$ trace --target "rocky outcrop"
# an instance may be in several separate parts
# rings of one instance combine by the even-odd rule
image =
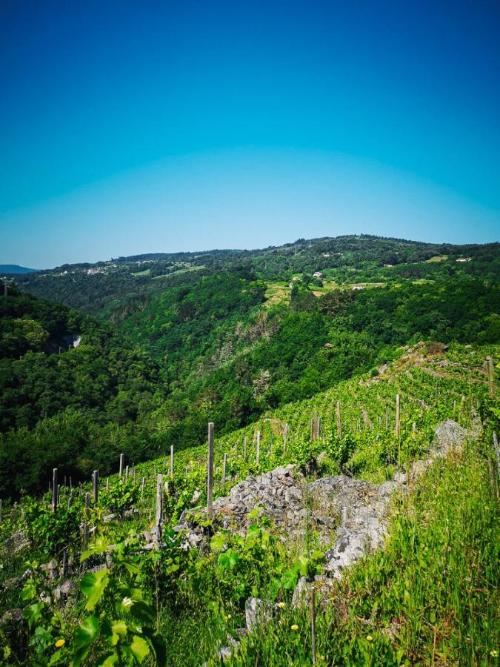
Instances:
[[[262,475],[250,477],[233,487],[228,496],[218,498],[213,505],[213,519],[220,527],[245,532],[249,522],[249,513],[256,508],[261,508],[262,513],[270,518],[286,539],[300,535],[307,525],[316,530],[325,549],[325,577],[320,577],[315,583],[301,580],[294,595],[294,602],[299,605],[307,598],[309,586],[314,585],[322,593],[330,588],[332,579],[339,579],[345,569],[366,555],[382,546],[386,535],[390,502],[395,490],[405,491],[409,480],[416,480],[437,458],[445,456],[453,450],[461,448],[471,433],[452,420],[447,420],[437,427],[428,457],[414,462],[407,473],[399,472],[389,481],[379,485],[341,475],[309,481],[292,465],[283,466]],[[177,529],[186,531],[186,545],[201,546],[206,541],[199,524],[188,511]],[[204,509],[198,511],[198,518],[207,514]]]
[[[341,516],[340,524],[336,532],[334,544],[325,554],[326,563],[325,570],[331,577],[339,578],[343,569],[361,558],[364,554],[381,547],[386,533],[386,520],[390,498],[398,483],[393,481],[377,485],[343,476],[318,479],[310,485],[312,496],[321,496],[323,504],[329,504],[334,511]]]

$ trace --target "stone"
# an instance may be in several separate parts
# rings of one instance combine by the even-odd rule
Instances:
[[[23,618],[23,613],[22,609],[15,608],[6,611],[0,618],[0,626],[4,626],[13,624],[17,624],[21,622]]]
[[[271,611],[269,607],[262,599],[254,597],[246,599],[245,606],[245,611],[246,627],[248,632],[255,630],[258,626],[271,620]]]
[[[433,449],[437,455],[442,455],[447,453],[450,449],[462,447],[468,436],[468,432],[456,422],[452,420],[448,420],[443,422],[436,428],[433,443]]]
[[[40,565],[40,569],[51,579],[57,578],[58,572],[58,565],[57,560],[53,559],[46,563]]]
[[[60,601],[69,597],[69,596],[76,588],[75,584],[72,580],[68,579],[54,589],[53,596],[56,601]]]
[[[305,576],[300,578],[294,590],[292,598],[292,606],[297,608],[303,606],[310,606],[312,599],[312,590],[314,589],[316,596],[316,605],[323,605],[327,603],[334,586],[333,579],[323,575],[316,575],[313,581],[308,581]]]
[[[31,542],[30,540],[23,531],[16,531],[4,542],[4,546],[7,553],[12,556],[17,554],[31,546]]]

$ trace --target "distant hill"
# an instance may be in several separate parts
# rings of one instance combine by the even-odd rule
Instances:
[[[18,265],[12,264],[0,264],[0,275],[9,274],[24,274],[33,273],[37,271],[36,269],[29,268]]]
[[[500,270],[500,244],[470,245],[434,244],[398,239],[361,235],[298,240],[280,246],[249,250],[212,250],[176,253],[155,253],[122,257],[95,263],[66,264],[53,269],[18,275],[17,282],[22,291],[85,311],[102,319],[115,321],[130,312],[142,308],[151,295],[161,293],[176,286],[198,284],[203,278],[231,268],[240,270],[242,277],[253,275],[267,283],[281,281],[286,284],[299,275],[321,273],[323,277],[341,283],[384,282],[401,278],[434,279],[439,274],[451,276],[458,272],[480,276],[492,282],[497,281]]]

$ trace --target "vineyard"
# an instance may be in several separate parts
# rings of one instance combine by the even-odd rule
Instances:
[[[116,463],[117,474],[100,480],[97,470],[88,484],[74,486],[62,460],[47,484],[47,493],[36,499],[28,496],[2,506],[0,527],[1,659],[5,665],[184,665],[221,664],[249,665],[366,664],[378,665],[431,664],[496,664],[494,536],[498,470],[491,442],[498,415],[494,364],[495,346],[418,346],[401,349],[397,360],[365,376],[353,378],[308,399],[265,413],[257,422],[219,438],[215,424],[213,498],[224,496],[240,481],[290,463],[308,479],[342,474],[380,485],[428,454],[437,424],[451,419],[478,435],[455,457],[435,464],[410,493],[395,496],[386,548],[355,566],[340,582],[334,582],[330,601],[316,609],[312,636],[310,608],[292,604],[293,592],[301,576],[311,580],[322,574],[323,556],[314,529],[305,531],[302,541],[291,544],[257,506],[244,533],[234,531],[202,512],[207,502],[207,443],[188,449],[173,447],[156,460],[136,465],[122,456]],[[248,633],[245,629],[245,605],[250,597],[269,602],[273,610],[265,624]],[[187,511],[198,520],[205,538],[198,547],[188,546],[179,524]],[[467,566],[471,570],[465,579],[459,572]],[[417,586],[415,567],[422,572]]]

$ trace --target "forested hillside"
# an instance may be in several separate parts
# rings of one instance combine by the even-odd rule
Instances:
[[[289,244],[280,248],[251,252],[228,251],[119,259],[110,265],[63,267],[63,271],[20,279],[19,289],[11,288],[2,302],[1,378],[3,399],[0,413],[2,436],[0,476],[3,495],[44,488],[49,471],[64,450],[67,473],[78,479],[95,464],[108,473],[118,451],[125,451],[135,463],[170,448],[194,447],[203,438],[207,421],[215,420],[226,433],[257,419],[265,410],[307,397],[361,372],[367,372],[398,356],[400,346],[423,340],[483,344],[499,342],[500,330],[499,246],[440,246],[366,237],[347,237]],[[94,304],[106,304],[99,323],[90,316],[18,292],[43,286],[55,300],[72,283],[69,301],[77,302],[88,286]],[[143,263],[150,282],[174,268],[167,279],[156,283],[153,291],[134,292],[145,277],[130,272],[132,267]]]
[[[0,663],[8,665],[249,665],[494,665],[497,658],[495,534],[498,502],[498,383],[500,331],[500,246],[442,246],[368,237],[309,240],[258,251],[222,251],[122,258],[93,265],[79,265],[8,279],[0,303]]]
[[[498,279],[500,268],[498,244],[472,245],[433,244],[361,235],[307,240],[303,239],[280,246],[256,250],[215,250],[206,252],[160,253],[117,258],[92,264],[63,265],[54,269],[17,277],[22,290],[106,318],[120,319],[147,301],[149,295],[162,291],[167,287],[197,280],[200,275],[207,275],[235,264],[253,267],[258,277],[266,281],[291,280],[294,275],[328,271],[341,282],[352,283],[368,280],[396,280],[400,277],[420,278],[431,277],[437,273],[449,277],[458,272],[481,276],[490,280]]]
[[[144,458],[150,444],[141,440],[132,428],[144,416],[160,405],[165,396],[160,367],[139,348],[125,346],[111,329],[74,310],[20,293],[12,287],[5,298],[0,299],[0,391],[2,398],[0,406],[0,494],[4,497],[43,489],[53,466],[65,459],[68,474],[77,479],[88,472],[98,462],[106,468],[119,448],[136,452],[136,458]]]

